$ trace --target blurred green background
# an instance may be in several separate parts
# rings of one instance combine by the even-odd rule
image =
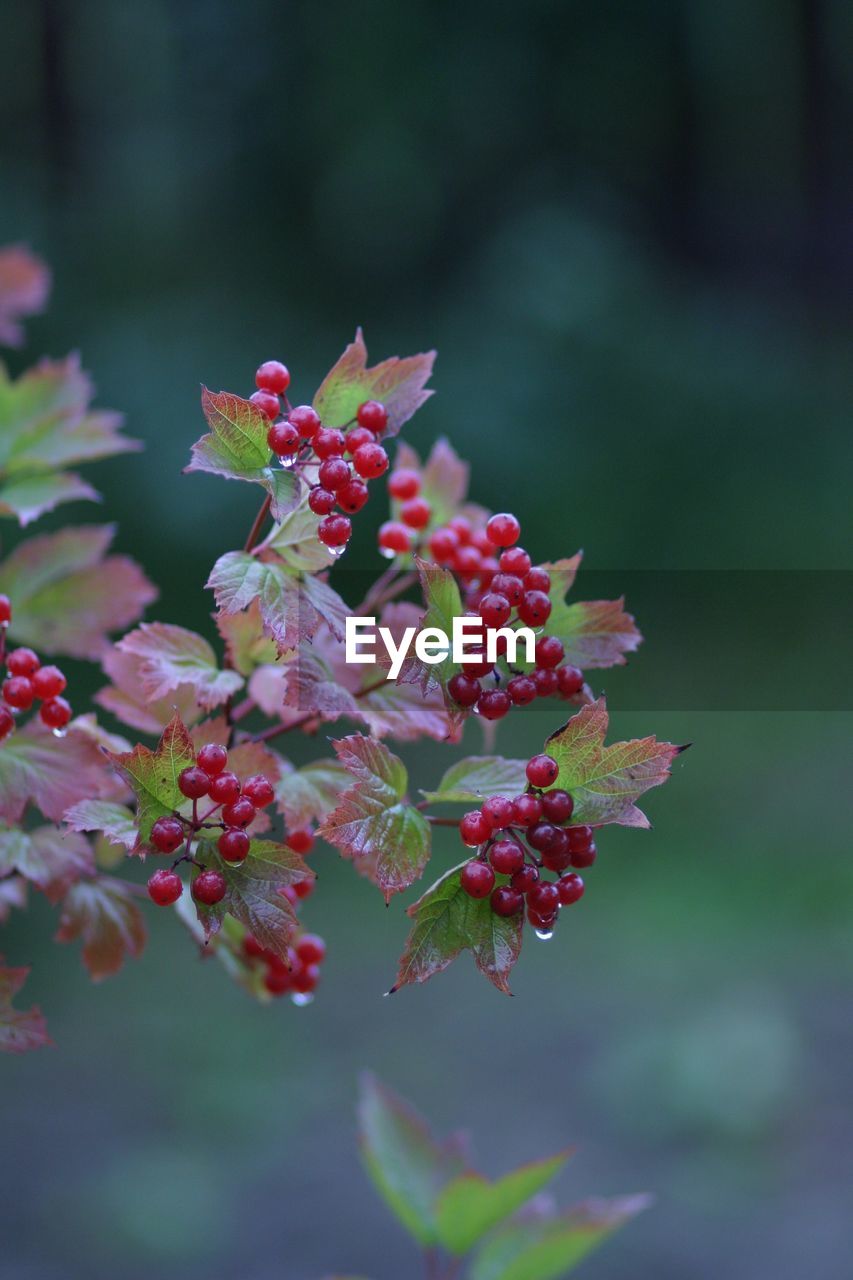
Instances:
[[[418,1274],[409,1246],[359,1172],[352,1116],[357,1070],[368,1065],[446,1128],[468,1122],[490,1173],[574,1141],[580,1149],[560,1196],[652,1189],[658,1206],[584,1266],[589,1278],[841,1280],[849,1274],[851,1099],[850,629],[851,169],[853,10],[844,0],[653,0],[554,3],[219,0],[6,0],[2,22],[0,242],[25,239],[55,266],[54,302],[10,364],[79,347],[105,404],[123,409],[147,452],[90,468],[105,506],[69,508],[53,521],[108,519],[163,591],[149,615],[206,629],[211,602],[202,585],[213,557],[243,541],[256,501],[246,488],[179,473],[200,430],[199,382],[247,393],[260,358],[284,357],[303,400],[361,322],[374,358],[437,346],[436,394],[407,436],[421,450],[443,432],[475,463],[473,497],[521,515],[526,545],[541,559],[586,547],[591,594],[597,570],[625,586],[648,641],[626,671],[602,673],[618,733],[694,741],[669,787],[649,799],[654,832],[608,832],[585,899],[548,944],[528,941],[509,1001],[490,990],[465,958],[427,986],[383,1001],[406,930],[404,917],[326,849],[314,855],[322,882],[304,917],[331,942],[321,995],[309,1009],[253,1007],[215,965],[199,964],[171,919],[154,919],[148,955],[111,982],[92,989],[73,950],[51,946],[55,914],[42,903],[4,930],[3,951],[36,967],[27,991],[43,1005],[58,1049],[4,1062],[0,1228],[3,1280],[127,1277],[308,1280],[339,1269],[391,1280]],[[555,716],[536,710],[504,732],[512,755],[537,749]],[[349,574],[378,567],[371,534],[382,513],[369,507],[347,559]],[[403,753],[422,786],[435,781],[449,754],[433,744]],[[452,834],[436,839],[437,867],[458,856]]]

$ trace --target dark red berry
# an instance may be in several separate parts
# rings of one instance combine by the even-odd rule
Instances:
[[[315,841],[313,832],[307,829],[299,829],[288,833],[286,842],[293,851],[302,854],[307,854],[313,848]]]
[[[549,934],[552,932],[557,920],[557,911],[547,915],[543,915],[529,908],[527,912],[527,918],[534,928],[544,934]]]
[[[155,820],[150,833],[150,842],[160,853],[170,854],[176,851],[184,841],[185,835],[184,828],[181,822],[171,817],[165,816]]]
[[[486,532],[491,543],[497,547],[504,548],[512,546],[517,541],[520,534],[520,526],[516,517],[509,513],[498,513],[490,518],[486,526]]]
[[[311,489],[308,498],[308,505],[313,513],[319,516],[324,516],[331,513],[336,503],[336,497],[334,493],[324,488],[318,486]]]
[[[239,778],[233,772],[225,771],[216,775],[210,780],[209,791],[210,798],[219,804],[226,804],[236,800],[240,794],[241,786]]]
[[[315,885],[315,878],[311,876],[296,882],[292,887],[296,897],[299,900],[303,900],[310,896],[314,889]]]
[[[526,767],[526,776],[531,785],[538,788],[546,788],[552,786],[556,780],[559,772],[559,767],[556,761],[548,755],[543,753],[532,757]]]
[[[191,891],[194,899],[204,905],[211,906],[216,904],[224,898],[227,888],[227,883],[224,875],[216,869],[201,870],[192,883]]]
[[[280,409],[279,401],[277,396],[265,390],[258,390],[249,397],[250,402],[266,417],[270,419],[274,419],[279,415]]]
[[[497,915],[503,917],[510,917],[516,915],[523,909],[524,903],[523,895],[508,885],[496,887],[491,893],[490,902],[492,911]]]
[[[256,774],[247,778],[242,787],[242,795],[249,799],[256,809],[266,808],[273,800],[275,795],[273,787],[267,777],[261,774]]]
[[[312,439],[321,426],[320,417],[310,405],[300,405],[290,410],[289,420],[298,430],[302,438],[307,440]]]
[[[527,829],[526,837],[529,845],[539,852],[549,849],[554,843],[558,836],[558,828],[546,821],[541,820]]]
[[[389,478],[388,489],[390,496],[398,500],[402,501],[414,498],[420,493],[421,483],[419,474],[411,469],[402,468],[394,471]]]
[[[450,562],[459,546],[459,538],[453,529],[443,527],[436,530],[429,539],[429,551],[436,563],[444,565]]]
[[[296,954],[303,965],[317,965],[323,962],[326,952],[326,945],[323,939],[317,935],[311,934],[304,934],[296,944]]]
[[[559,668],[557,672],[559,693],[565,697],[572,697],[582,690],[584,682],[583,673],[577,668],[573,666],[564,666]]]
[[[53,730],[62,730],[70,721],[72,714],[71,705],[62,697],[60,696],[43,701],[39,714],[40,718],[45,725]]]
[[[318,537],[325,545],[331,548],[344,547],[349,540],[352,532],[352,524],[347,516],[334,514],[324,517],[318,527]]]
[[[32,677],[41,665],[37,654],[31,648],[21,647],[10,651],[6,658],[6,665],[10,675]]]
[[[555,883],[540,880],[528,890],[527,899],[529,908],[545,918],[555,912],[559,905],[559,891]]]
[[[568,828],[566,833],[569,843],[569,847],[574,851],[584,850],[588,849],[593,842],[594,837],[593,828],[587,825],[578,825]]]
[[[293,988],[293,972],[284,965],[269,967],[263,978],[265,988],[271,995],[278,996],[285,994]]]
[[[367,502],[369,495],[367,486],[363,480],[357,477],[352,476],[337,491],[337,502],[341,509],[349,515],[355,514],[363,508]]]
[[[200,767],[193,765],[182,770],[178,778],[178,786],[183,795],[191,799],[198,799],[208,794],[211,780],[208,774]]]
[[[504,829],[512,824],[514,812],[512,800],[507,797],[499,795],[488,797],[482,804],[481,811],[487,818],[493,830]]]
[[[538,697],[552,697],[558,692],[558,676],[555,670],[547,668],[536,668],[531,675]]]
[[[527,705],[534,701],[537,695],[537,687],[533,679],[527,676],[514,676],[507,684],[506,688],[511,700],[514,705],[522,706]]]
[[[406,527],[397,521],[388,521],[381,526],[378,533],[378,545],[382,548],[397,554],[407,553],[411,548],[411,535]]]
[[[530,889],[539,879],[539,872],[536,866],[528,863],[522,866],[512,875],[511,886],[519,892],[526,894]]]
[[[479,809],[465,813],[460,821],[459,830],[462,841],[469,847],[476,847],[483,843],[489,836],[491,832],[490,823]]]
[[[460,876],[461,887],[471,898],[482,899],[488,897],[495,885],[495,874],[493,870],[487,863],[474,860],[467,863],[462,869]]]
[[[313,447],[317,457],[323,460],[333,457],[342,457],[346,443],[344,435],[340,430],[335,429],[319,428],[313,438]]]
[[[292,976],[292,985],[295,992],[305,995],[314,991],[320,980],[320,971],[318,965],[306,965],[294,969]]]
[[[479,681],[472,676],[462,673],[454,675],[448,682],[447,689],[450,696],[459,706],[470,707],[475,705],[481,694],[481,687]]]
[[[15,726],[15,719],[11,712],[5,707],[0,706],[0,740],[5,739],[11,733]]]
[[[570,859],[573,866],[580,868],[585,868],[594,864],[597,856],[597,851],[595,843],[591,842],[585,849],[572,850]]]
[[[278,395],[283,394],[287,389],[290,383],[290,374],[285,365],[275,360],[270,360],[261,364],[255,373],[255,381],[258,388]]]
[[[5,626],[10,623],[12,616],[11,602],[8,596],[4,594],[0,594],[0,626]]]
[[[361,404],[358,408],[356,417],[359,425],[367,428],[377,435],[381,434],[386,428],[388,420],[388,414],[383,403],[374,400],[370,400]]]
[[[564,906],[571,905],[579,900],[583,895],[585,886],[582,878],[574,873],[561,876],[557,883],[560,903]]]
[[[542,807],[540,798],[528,792],[517,797],[513,801],[513,818],[516,825],[527,827],[539,821],[542,816]]]
[[[336,492],[350,479],[351,475],[349,464],[342,457],[331,457],[321,463],[318,470],[318,479],[321,486],[330,491]]]
[[[565,653],[563,644],[557,636],[542,636],[537,639],[535,647],[535,659],[537,667],[544,668],[556,668],[563,660]]]
[[[271,451],[279,457],[285,456],[290,457],[298,452],[301,441],[298,429],[291,423],[287,421],[279,421],[270,426],[267,435],[267,442]]]
[[[527,552],[518,546],[514,546],[503,551],[499,558],[500,570],[504,573],[522,578],[528,573],[531,567],[531,559]]]
[[[239,863],[245,860],[249,852],[250,846],[250,838],[244,830],[235,828],[230,828],[225,830],[219,838],[217,846],[221,857],[229,863]]]
[[[208,743],[201,747],[197,756],[197,763],[211,779],[223,772],[227,763],[228,755],[226,748],[220,744]]]
[[[524,852],[520,844],[511,839],[502,839],[496,841],[490,846],[488,854],[492,866],[497,873],[508,875],[512,875],[524,865]]]
[[[242,941],[242,948],[245,955],[250,958],[254,959],[258,959],[264,956],[266,950],[253,934],[247,932]]]
[[[574,803],[570,794],[562,789],[553,789],[544,792],[541,798],[542,809],[545,817],[553,823],[560,824],[567,822],[573,811]]]
[[[32,683],[26,676],[12,676],[4,681],[2,687],[2,694],[5,701],[9,706],[19,710],[27,710],[32,704],[35,696]]]
[[[147,887],[149,896],[156,905],[163,906],[171,905],[180,898],[183,891],[183,886],[180,876],[172,870],[162,869],[157,871],[148,879]]]
[[[419,530],[424,528],[429,524],[432,514],[432,509],[430,504],[425,498],[418,496],[403,502],[400,509],[400,519],[411,528]]]
[[[492,721],[500,719],[507,715],[511,708],[510,696],[504,689],[495,689],[487,690],[481,694],[476,707],[477,713],[486,719]]]
[[[504,595],[494,592],[488,592],[480,602],[479,613],[485,624],[489,627],[502,627],[509,619],[511,612],[511,605]]]
[[[363,478],[368,480],[378,478],[387,470],[389,464],[388,455],[382,446],[375,442],[361,445],[355,451],[353,455],[353,465],[357,473]]]
[[[565,831],[560,828],[555,828],[556,836],[548,848],[542,851],[542,864],[546,869],[559,873],[565,871],[571,863],[572,857]]]
[[[477,678],[488,675],[494,670],[494,663],[487,658],[483,652],[472,653],[463,659],[462,664],[466,675]]]
[[[349,431],[346,436],[346,452],[352,456],[358,448],[365,444],[372,444],[376,442],[375,434],[368,429],[358,426]]]
[[[518,616],[525,625],[532,627],[538,627],[544,625],[550,615],[552,609],[550,598],[544,592],[527,590],[518,606]]]
[[[222,811],[222,820],[228,827],[244,827],[250,824],[256,816],[256,807],[248,797],[241,796],[230,804],[225,806]]]
[[[533,568],[528,571],[524,578],[523,583],[525,591],[540,591],[547,594],[550,590],[551,582],[550,576],[544,569],[538,568]]]
[[[491,590],[504,596],[509,602],[512,607],[517,607],[524,595],[524,589],[521,578],[499,571],[491,580]]]

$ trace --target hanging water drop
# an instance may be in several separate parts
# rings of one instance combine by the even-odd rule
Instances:
[[[397,554],[396,551],[389,547],[379,546],[379,555],[388,560],[393,560]]]
[[[535,929],[535,936],[539,939],[544,941],[549,940],[553,937],[553,929]]]
[[[289,455],[279,455],[278,460],[283,469],[292,469],[296,462],[296,454],[291,454]]]
[[[53,736],[60,739],[64,738],[67,734],[67,728],[53,728],[52,731]]]
[[[298,1007],[304,1007],[312,1003],[314,998],[312,994],[308,993],[295,993],[291,996],[291,1000],[294,1005]]]
[[[346,551],[346,544],[341,544],[341,545],[329,547],[328,549],[331,555],[338,558]]]

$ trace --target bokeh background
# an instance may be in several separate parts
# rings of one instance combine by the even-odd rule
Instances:
[[[357,1071],[370,1066],[446,1129],[468,1123],[491,1174],[573,1141],[580,1149],[559,1196],[651,1189],[658,1205],[584,1266],[590,1280],[849,1277],[851,1098],[850,544],[853,9],[842,0],[532,0],[514,6],[474,1],[6,0],[0,45],[0,242],[25,239],[55,265],[55,297],[13,364],[78,347],[106,405],[121,407],[147,452],[91,468],[122,548],[139,558],[163,591],[149,616],[206,629],[211,602],[202,585],[213,558],[244,539],[255,495],[181,469],[200,429],[199,382],[247,393],[260,358],[284,357],[304,400],[360,322],[374,356],[439,347],[434,396],[408,436],[421,449],[443,432],[474,462],[473,497],[520,513],[526,545],[543,558],[588,549],[581,592],[624,586],[648,640],[627,670],[602,674],[618,733],[693,741],[670,786],[649,798],[653,833],[608,832],[585,900],[549,944],[528,942],[509,1001],[490,989],[465,958],[427,986],[384,1000],[406,923],[327,849],[315,855],[323,883],[304,914],[331,942],[322,993],[310,1009],[253,1007],[214,964],[199,964],[171,919],[152,919],[149,953],[110,982],[92,989],[72,949],[52,947],[53,911],[41,904],[5,930],[3,951],[36,967],[27,991],[44,1006],[58,1049],[2,1063],[2,1277],[310,1280],[338,1269],[386,1280],[417,1275],[419,1262],[359,1172],[353,1116]],[[510,754],[535,750],[554,717],[536,710],[507,730]],[[431,785],[447,760],[436,745],[403,752],[418,784]],[[348,556],[349,573],[375,568],[372,504]],[[455,840],[440,832],[435,863],[450,866]],[[51,523],[94,518],[81,504]]]

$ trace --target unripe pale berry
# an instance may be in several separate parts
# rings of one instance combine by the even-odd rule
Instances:
[[[212,906],[224,899],[227,889],[227,883],[223,874],[216,869],[207,869],[202,871],[193,879],[191,891],[193,898],[204,905]]]
[[[197,755],[197,763],[211,778],[222,773],[227,763],[228,754],[226,748],[220,744],[210,743],[202,746]]]
[[[278,395],[283,394],[287,389],[290,383],[290,375],[286,366],[277,360],[270,360],[261,364],[255,373],[255,381],[258,388]]]
[[[157,851],[164,854],[170,854],[176,851],[184,841],[185,835],[184,828],[181,822],[172,817],[164,816],[155,821],[151,830],[150,841]]]
[[[462,869],[460,876],[461,887],[471,897],[477,899],[483,899],[489,896],[495,884],[495,874],[493,870],[487,863],[474,860],[467,863]]]
[[[148,880],[147,887],[149,896],[156,905],[167,906],[176,902],[183,892],[183,886],[180,876],[175,872],[164,868],[155,872]]]
[[[191,799],[198,799],[208,794],[211,780],[206,772],[196,765],[183,769],[178,778],[178,786],[183,795]]]

